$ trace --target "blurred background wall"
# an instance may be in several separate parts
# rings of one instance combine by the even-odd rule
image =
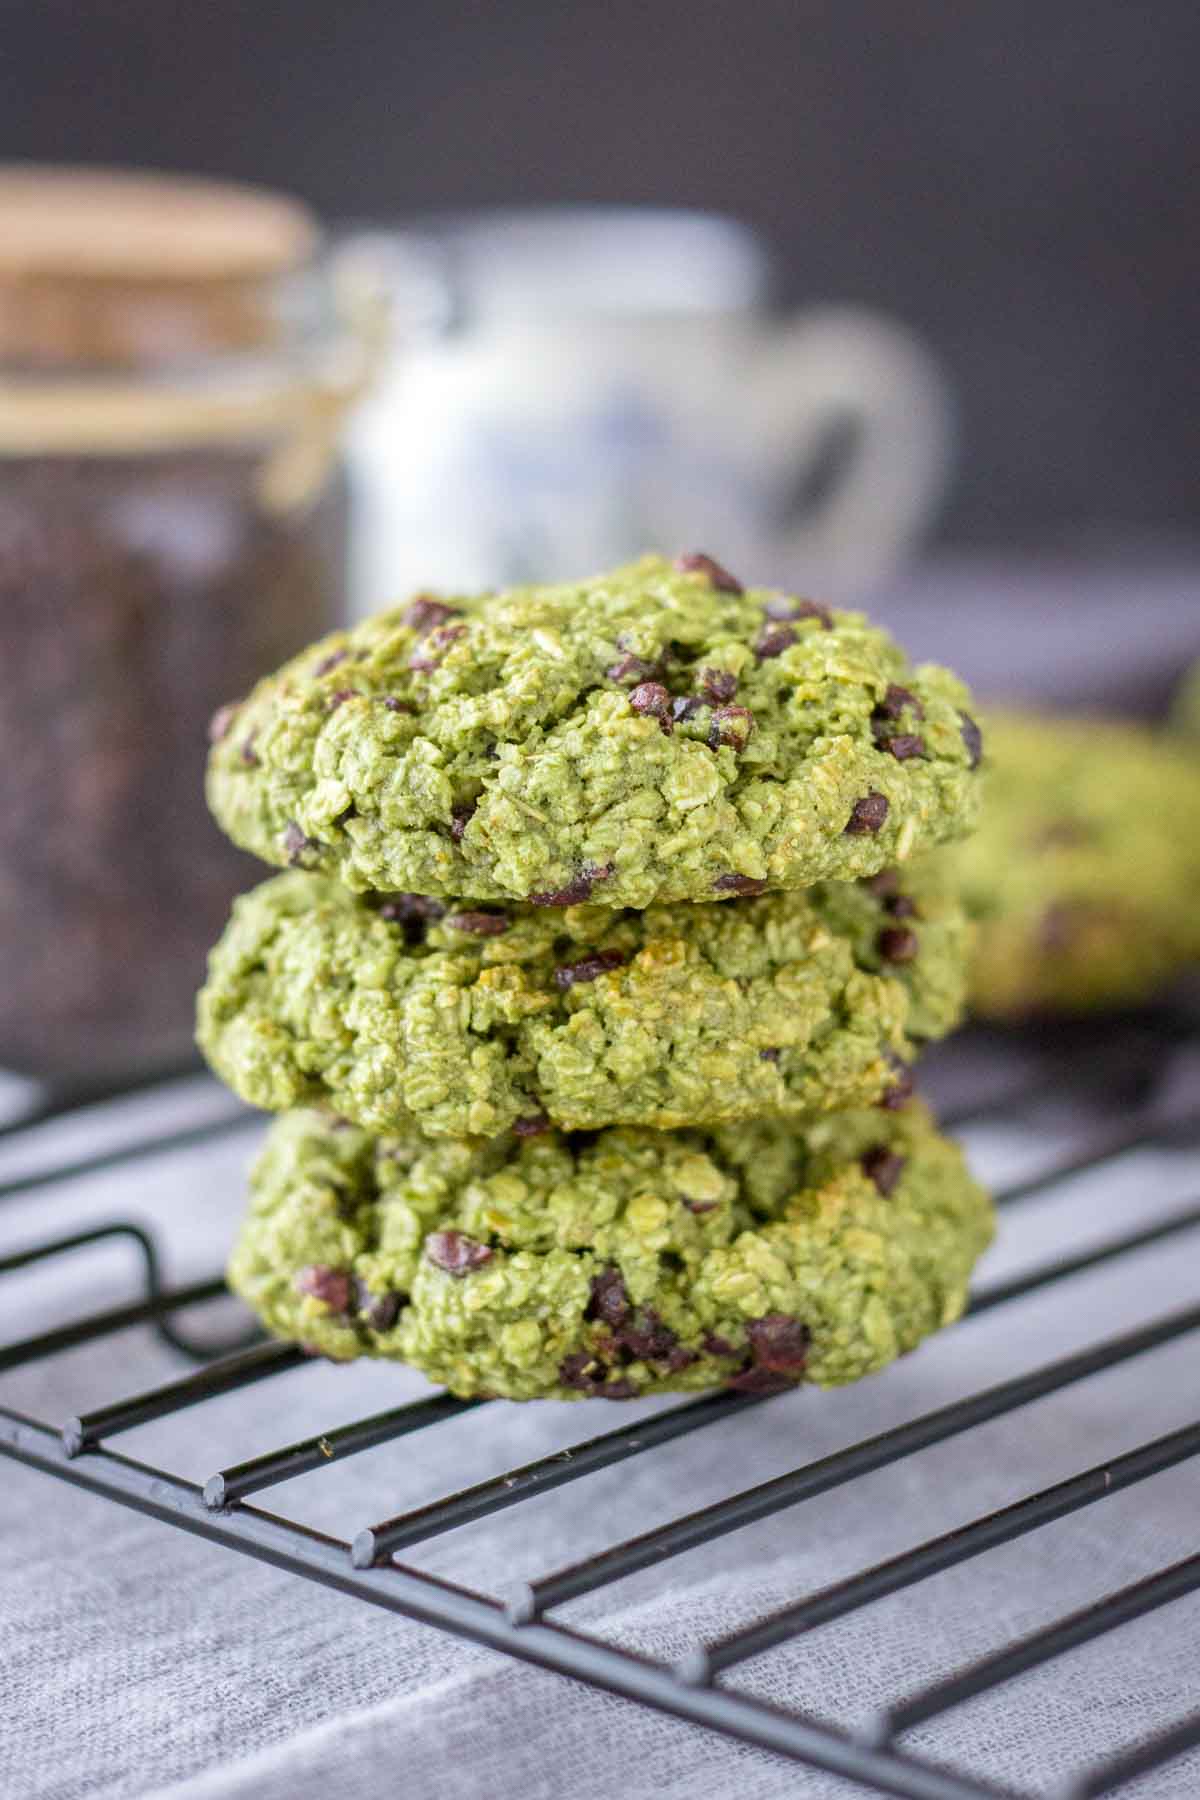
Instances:
[[[0,57],[0,156],[141,164],[256,179],[296,190],[332,217],[521,201],[640,200],[728,209],[764,228],[781,252],[784,300],[858,299],[890,310],[923,332],[947,363],[961,399],[965,454],[942,534],[960,543],[1079,541],[1098,531],[1170,537],[1195,525],[1198,389],[1196,175],[1200,160],[1200,11],[1195,0],[906,1],[812,4],[799,0],[613,0],[597,7],[560,0],[291,0],[285,5],[242,0],[3,0]]]

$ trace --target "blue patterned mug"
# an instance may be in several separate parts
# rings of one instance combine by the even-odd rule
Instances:
[[[355,234],[342,250],[349,264],[363,257],[384,273],[395,322],[396,350],[350,435],[350,469],[358,511],[355,605],[368,612],[419,585],[469,588],[583,575],[657,547],[708,546],[750,580],[787,580],[840,601],[853,600],[888,577],[926,526],[941,494],[950,450],[949,408],[944,381],[927,351],[900,327],[867,310],[826,306],[781,319],[768,308],[769,258],[754,232],[732,220],[705,214],[641,209],[567,208],[472,215],[436,221],[420,230]]]

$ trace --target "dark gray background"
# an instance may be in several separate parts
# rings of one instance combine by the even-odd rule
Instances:
[[[950,367],[963,404],[964,459],[945,529],[958,542],[1034,542],[1189,530],[1197,523],[1198,275],[1200,9],[1194,0],[1039,0],[868,0],[835,6],[792,0],[506,0],[275,0],[0,0],[0,155],[64,160],[123,161],[249,177],[293,188],[330,213],[391,213],[518,200],[642,200],[733,209],[766,230],[782,251],[785,299],[859,299],[889,308],[928,335]]]

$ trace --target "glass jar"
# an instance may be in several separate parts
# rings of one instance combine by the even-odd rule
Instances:
[[[336,458],[339,423],[369,366],[368,334],[353,324],[306,211],[273,195],[168,179],[0,169],[0,816],[0,1066],[73,1088],[108,1085],[190,1059],[194,994],[233,895],[263,874],[222,839],[202,799],[208,723],[215,710],[343,616],[346,551],[344,488]]]

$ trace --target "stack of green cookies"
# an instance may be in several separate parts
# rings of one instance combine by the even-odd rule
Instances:
[[[199,1039],[214,1068],[245,1100],[280,1113],[252,1177],[252,1206],[231,1263],[231,1282],[274,1331],[341,1359],[367,1354],[407,1361],[458,1395],[613,1398],[722,1385],[759,1393],[805,1380],[839,1384],[875,1370],[960,1313],[971,1267],[992,1232],[989,1202],[912,1093],[910,1066],[920,1044],[952,1029],[963,1005],[969,929],[936,847],[968,832],[976,813],[980,740],[963,686],[942,668],[917,667],[861,617],[741,584],[706,555],[646,560],[595,581],[452,600],[426,596],[323,641],[215,719],[209,803],[234,842],[287,869],[238,901],[200,999]]]

